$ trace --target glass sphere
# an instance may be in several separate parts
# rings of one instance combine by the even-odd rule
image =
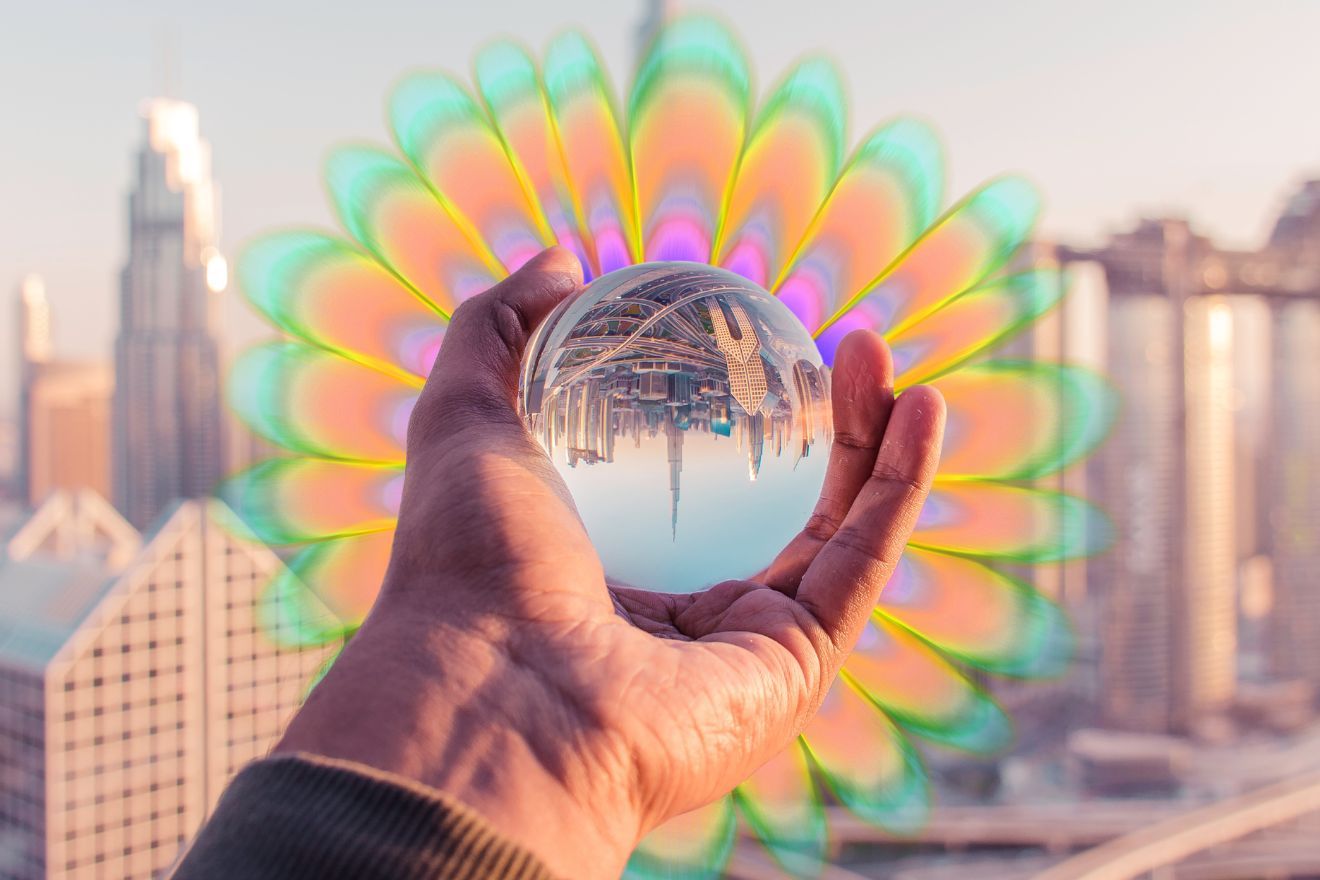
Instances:
[[[611,581],[669,592],[691,592],[724,580],[749,577],[762,569],[803,526],[821,489],[832,435],[828,372],[807,330],[787,308],[766,291],[738,275],[700,263],[660,262],[627,267],[600,277],[554,311],[533,334],[523,361],[519,395],[523,415],[568,487]]]

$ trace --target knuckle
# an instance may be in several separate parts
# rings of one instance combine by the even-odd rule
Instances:
[[[804,526],[803,531],[808,537],[821,541],[827,541],[836,534],[841,525],[840,519],[829,512],[819,510],[812,513]]]
[[[845,525],[836,532],[831,540],[832,547],[851,556],[857,557],[865,569],[878,569],[882,576],[892,570],[896,561],[889,558],[889,554],[885,552],[886,542],[870,532],[856,526]]]
[[[451,317],[451,333],[468,334],[477,344],[477,350],[488,350],[494,344],[498,344],[501,350],[497,354],[510,354],[516,358],[520,358],[529,332],[526,317],[518,307],[504,296],[498,287],[463,302],[456,308]]]
[[[843,430],[836,430],[833,439],[834,443],[852,449],[875,449],[879,445],[875,439],[856,432]]]
[[[926,487],[922,481],[903,469],[889,462],[878,460],[873,470],[873,478],[897,488],[919,493],[924,492]]]
[[[503,298],[496,296],[492,305],[491,324],[508,355],[515,359],[521,359],[530,331],[529,323],[525,314],[519,307]]]

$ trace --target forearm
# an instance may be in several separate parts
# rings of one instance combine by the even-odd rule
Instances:
[[[551,880],[555,876],[537,857],[496,831],[470,809],[421,785],[362,766],[311,755],[286,755],[253,763],[236,777],[174,876],[184,880],[216,880],[241,877],[247,880],[337,880]]]

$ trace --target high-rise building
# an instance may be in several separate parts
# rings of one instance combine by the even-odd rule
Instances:
[[[726,302],[711,296],[707,301],[715,342],[727,365],[730,394],[750,416],[760,411],[768,392],[768,383],[765,366],[761,358],[761,343],[751,320],[742,305],[735,301]]]
[[[1069,674],[1047,682],[992,678],[982,683],[1024,723],[1022,743],[1029,745],[1095,722],[1091,714],[1100,693],[1100,610],[1088,590],[1088,571],[1093,559],[1083,558],[1001,566],[1009,573],[1028,582],[1062,605],[1073,622],[1075,637],[1068,646],[1061,642],[1048,650],[1071,648]],[[1095,262],[1072,262],[1066,273],[1060,272],[1059,248],[1052,242],[1037,239],[1019,251],[1013,271],[1053,271],[1055,283],[1067,286],[1067,295],[1057,305],[1007,341],[993,349],[988,357],[1007,360],[1021,359],[1102,373],[1106,370],[1106,330],[1109,301],[1103,268]],[[1092,460],[1088,458],[1033,481],[1038,488],[1092,499],[1098,494],[1092,476]],[[1048,407],[1064,419],[1099,419],[1102,414],[1079,410],[1068,383],[1056,383],[1053,394],[1036,397],[1036,405]],[[1060,540],[1078,526],[1065,520],[1070,514],[1057,511]],[[1101,534],[1108,523],[1100,521],[1085,524],[1087,528]],[[1063,443],[1067,432],[1061,432],[1057,442]],[[1093,405],[1109,406],[1096,400]]]
[[[1232,407],[1232,318],[1226,303],[1204,296],[1221,292],[1211,271],[1218,252],[1181,220],[1146,221],[1096,251],[1063,250],[1067,260],[1093,261],[1103,267],[1109,298],[1106,362],[1122,400],[1119,421],[1099,457],[1093,496],[1113,519],[1117,533],[1115,547],[1089,566],[1088,576],[1099,612],[1101,715],[1113,727],[1155,732],[1207,730],[1229,709],[1234,693],[1237,658],[1236,639],[1235,467]]]
[[[1267,519],[1273,577],[1274,605],[1270,629],[1273,670],[1278,676],[1304,678],[1320,690],[1320,298],[1278,305],[1274,314],[1273,387],[1276,399],[1271,427],[1268,485]]]
[[[0,499],[17,497],[17,480],[19,457],[19,432],[16,420],[8,418],[0,417]]]
[[[672,418],[666,420],[665,427],[669,473],[669,486],[671,497],[671,535],[676,538],[676,533],[680,498],[684,432],[674,424]]]
[[[1237,481],[1235,444],[1232,310],[1222,295],[1204,295],[1188,299],[1184,305],[1184,383],[1183,588],[1177,592],[1180,621],[1175,670],[1177,721],[1190,727],[1229,708],[1234,697],[1238,658],[1237,633],[1237,529],[1235,489]]]
[[[15,481],[18,493],[27,498],[28,472],[30,451],[25,423],[29,405],[28,392],[31,376],[36,367],[47,362],[52,354],[52,334],[50,310],[43,279],[36,274],[29,274],[20,283],[18,290],[15,350],[18,354],[18,406],[17,449]]]
[[[248,761],[268,751],[327,655],[325,648],[299,651],[279,647],[284,630],[268,631],[267,626],[296,626],[285,608],[274,614],[264,587],[282,565],[270,550],[244,536],[219,501],[181,502],[146,542],[95,494],[84,492],[54,494],[10,540],[0,567],[0,789],[0,875],[15,878],[145,877],[161,875],[205,818],[230,777]]]
[[[635,52],[638,59],[644,57],[646,51],[662,27],[678,13],[678,5],[677,0],[647,0],[642,18],[638,24],[635,33]]]
[[[22,429],[26,458],[24,494],[29,505],[38,506],[51,492],[61,489],[90,489],[103,496],[111,492],[111,413],[114,384],[113,371],[108,363],[52,361],[34,368],[25,389],[26,403]]]
[[[1310,264],[1309,268],[1314,271],[1316,264],[1320,262],[1320,179],[1305,181],[1288,200],[1272,231],[1268,247],[1277,254],[1286,253],[1293,263],[1301,262]]]
[[[116,506],[138,529],[146,526],[176,498],[206,495],[223,475],[224,421],[221,414],[217,300],[212,294],[226,286],[226,265],[217,252],[217,197],[210,173],[210,146],[200,136],[196,108],[174,99],[157,98],[145,105],[144,142],[136,157],[135,180],[129,199],[129,255],[121,277],[120,327],[116,345],[116,388],[114,414],[114,481]]]
[[[1179,529],[1175,496],[1180,458],[1174,439],[1178,407],[1175,398],[1179,365],[1172,341],[1173,308],[1167,299],[1155,293],[1114,297],[1109,312],[1110,376],[1122,396],[1122,414],[1101,454],[1101,474],[1095,497],[1116,525],[1115,546],[1092,566],[1100,622],[1102,712],[1112,726],[1161,731],[1170,729],[1173,691],[1175,594],[1181,579],[1175,568]]]
[[[20,282],[18,294],[18,330],[17,349],[23,364],[44,362],[52,358],[52,336],[51,313],[43,279],[39,275],[29,274]]]
[[[1007,359],[1020,358],[1044,363],[1057,364],[1103,373],[1106,369],[1105,320],[1108,308],[1108,291],[1102,268],[1094,263],[1073,262],[1065,275],[1060,272],[1056,282],[1067,287],[1067,294],[1055,308],[1051,309],[1014,337],[994,350],[992,357]],[[1087,594],[1086,585],[1087,559],[1078,559],[1059,563],[1044,563],[1031,567],[1030,578],[1042,591],[1061,602],[1076,614],[1082,613]],[[1088,462],[1084,461],[1036,481],[1040,487],[1087,497],[1090,491],[1087,478]],[[1060,271],[1058,248],[1052,242],[1033,241],[1018,254],[1020,269]],[[1049,402],[1063,414],[1070,411],[1073,402],[1056,399]],[[1058,394],[1068,393],[1064,386],[1059,386]]]
[[[1320,179],[1305,182],[1288,201],[1271,235],[1266,259],[1252,264],[1252,280],[1269,287],[1273,358],[1269,384],[1274,396],[1270,426],[1270,444],[1263,481],[1270,495],[1263,506],[1263,523],[1272,564],[1274,601],[1269,628],[1272,668],[1279,677],[1306,679],[1320,692],[1320,555]]]
[[[60,360],[53,356],[51,311],[41,279],[29,275],[19,287],[19,396],[17,494],[26,503],[36,507],[55,489],[90,489],[105,497],[111,492],[110,427],[114,378],[109,363]]]

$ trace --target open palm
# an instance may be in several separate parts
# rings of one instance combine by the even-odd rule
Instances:
[[[878,335],[856,332],[839,348],[833,378],[835,438],[821,499],[803,530],[766,569],[750,580],[722,582],[694,595],[671,595],[608,583],[566,488],[514,409],[518,368],[529,333],[581,280],[575,257],[554,248],[458,310],[410,424],[404,493],[391,563],[379,600],[362,629],[292,725],[281,747],[358,760],[426,783],[463,800],[496,822],[538,826],[528,844],[565,877],[616,876],[636,840],[665,819],[723,795],[789,743],[810,720],[855,642],[914,525],[936,469],[944,409],[937,392],[915,387],[894,400],[889,352]],[[394,719],[384,736],[379,719]]]

